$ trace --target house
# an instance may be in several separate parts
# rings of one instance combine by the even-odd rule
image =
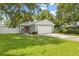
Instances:
[[[72,28],[79,27],[79,21],[75,22],[77,23],[73,22],[70,24],[65,23],[60,27],[63,28]]]
[[[0,34],[8,34],[15,33],[19,33],[19,29],[17,28],[9,28],[4,25],[5,24],[0,23]]]
[[[22,33],[26,33],[37,34],[50,34],[54,32],[54,23],[53,23],[50,21],[46,19],[39,21],[36,20],[32,22],[33,21],[26,22],[19,25],[20,30],[18,30]]]
[[[79,22],[78,21],[76,22],[71,22],[70,24],[66,23],[65,23],[61,26],[59,28],[60,30],[58,31],[66,33],[72,33],[79,34]]]

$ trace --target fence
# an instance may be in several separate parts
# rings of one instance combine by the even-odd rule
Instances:
[[[3,27],[1,28],[0,26],[0,34],[5,34],[14,33],[12,34],[17,33],[19,33],[19,29],[17,28],[9,28]]]

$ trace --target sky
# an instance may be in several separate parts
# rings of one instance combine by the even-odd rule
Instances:
[[[54,15],[56,15],[56,11],[57,9],[56,5],[53,4],[55,3],[52,3],[48,5],[48,7],[45,6],[47,5],[42,5],[39,7],[43,10],[49,10],[51,14],[52,13]]]
[[[57,9],[56,5],[53,4],[55,3],[49,3],[48,7],[47,8],[46,4],[42,3],[39,8],[41,8],[41,10],[49,10],[51,14],[52,13],[54,15],[56,15],[56,13],[55,13]],[[25,6],[26,7],[22,8],[28,11],[30,10]],[[36,12],[37,14],[37,11]]]

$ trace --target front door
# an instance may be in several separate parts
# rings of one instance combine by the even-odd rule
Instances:
[[[25,33],[29,33],[29,27],[25,26],[24,29],[24,31]]]

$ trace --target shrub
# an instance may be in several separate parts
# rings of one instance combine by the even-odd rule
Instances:
[[[79,27],[63,27],[65,28],[56,27],[55,30],[56,33],[70,33],[79,34]]]

